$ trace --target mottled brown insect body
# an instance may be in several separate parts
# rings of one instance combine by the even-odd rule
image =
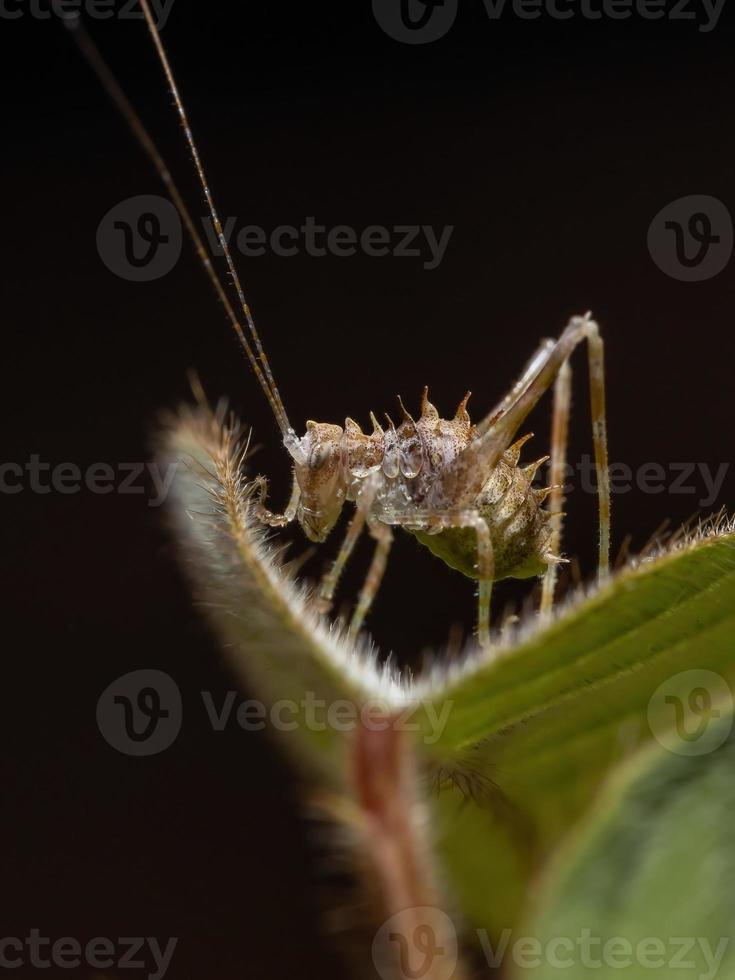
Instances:
[[[541,507],[552,488],[537,489],[531,485],[541,460],[522,468],[517,464],[523,438],[506,451],[478,497],[477,510],[488,526],[494,557],[494,581],[506,578],[527,578],[543,574],[549,564],[559,560],[551,551],[552,530],[549,512]],[[475,531],[468,528],[449,528],[433,533],[408,527],[417,538],[448,565],[472,579],[477,578],[477,544]]]
[[[384,524],[400,524],[446,563],[472,579],[478,578],[476,531],[470,527],[448,527],[440,520],[443,512],[451,509],[454,501],[438,499],[437,481],[478,436],[466,408],[469,394],[463,400],[452,420],[442,419],[424,390],[420,417],[415,421],[400,402],[403,419],[397,428],[389,417],[386,430],[371,413],[373,432],[366,435],[355,421],[347,417],[344,428],[327,423],[308,422],[302,446],[307,456],[307,465],[295,469],[302,493],[296,515],[312,539],[323,540],[330,531],[345,501],[357,502],[368,480],[371,484],[371,514]],[[535,489],[532,485],[537,469],[548,457],[519,468],[520,449],[530,436],[523,437],[505,451],[472,504],[488,526],[494,555],[494,580],[507,577],[523,578],[541,574],[555,558],[549,551],[551,532],[548,512],[541,507],[551,488]]]

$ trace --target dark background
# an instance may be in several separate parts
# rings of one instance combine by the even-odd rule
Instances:
[[[164,34],[222,214],[269,229],[314,215],[321,224],[455,226],[441,267],[427,272],[418,258],[265,257],[238,261],[293,424],[393,411],[397,391],[415,408],[424,383],[445,416],[469,387],[476,417],[495,403],[541,337],[558,333],[570,315],[592,308],[606,336],[611,459],[628,463],[729,462],[732,456],[732,265],[705,283],[682,283],[658,270],[647,251],[646,230],[660,208],[685,194],[711,194],[732,208],[733,136],[732,18],[703,34],[695,21],[521,20],[509,13],[490,23],[481,3],[462,2],[453,30],[432,45],[400,45],[379,29],[368,4],[200,4],[177,0]],[[1,935],[26,937],[33,926],[50,936],[180,936],[169,978],[341,977],[343,970],[321,933],[311,885],[318,868],[299,814],[297,783],[268,736],[209,729],[198,692],[222,695],[234,685],[186,589],[160,510],[144,495],[36,494],[1,495],[4,627]],[[272,476],[274,507],[286,499],[289,470],[266,404],[188,247],[172,273],[142,285],[115,277],[102,263],[94,245],[97,225],[113,205],[134,194],[159,193],[158,179],[59,24],[29,16],[2,23],[5,110],[3,164],[3,460],[77,463],[147,461],[158,412],[188,397],[187,369],[196,367],[210,395],[227,394],[262,446],[257,465]],[[473,586],[400,538],[370,625],[378,642],[406,663],[445,641],[452,624],[473,622]],[[124,757],[104,743],[95,723],[96,698],[115,677],[137,668],[159,668],[173,675],[184,694],[184,727],[174,746],[149,760]],[[195,213],[204,214],[179,129],[142,23],[117,19],[88,25],[170,162]],[[631,532],[635,550],[666,516],[676,525],[697,511],[702,482],[694,495],[621,493],[614,498],[614,548]],[[569,497],[565,549],[591,575],[596,542],[595,498],[576,489]],[[571,458],[591,452],[584,357],[577,355]],[[548,411],[536,411],[528,459],[547,451]],[[496,604],[523,599],[528,583],[503,583]],[[370,552],[362,547],[344,591],[355,589]],[[309,568],[313,575],[338,546],[336,535]],[[730,473],[713,510],[733,501]]]

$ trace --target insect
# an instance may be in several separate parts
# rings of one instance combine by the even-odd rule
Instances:
[[[544,574],[541,610],[552,606],[560,548],[562,488],[570,404],[570,356],[579,343],[587,341],[590,378],[592,428],[599,500],[599,578],[608,574],[610,509],[605,408],[603,343],[597,325],[590,315],[572,318],[557,340],[544,340],[505,397],[475,425],[469,419],[466,394],[451,419],[442,419],[424,389],[419,418],[414,420],[399,398],[401,416],[398,426],[389,418],[383,427],[371,413],[372,430],[368,435],[349,417],[343,425],[308,420],[304,436],[298,437],[290,422],[225,239],[188,117],[147,0],[139,2],[173,98],[243,316],[239,318],[209,258],[189,212],[159,152],[107,66],[76,19],[64,21],[156,167],[181,216],[205,270],[242,345],[275,418],[294,469],[291,497],[282,514],[267,509],[267,482],[264,476],[255,477],[257,515],[269,526],[283,526],[297,520],[311,541],[324,542],[348,502],[355,508],[336,558],[323,577],[316,596],[321,611],[328,614],[342,572],[360,536],[366,529],[375,540],[375,551],[350,624],[351,633],[360,632],[387,565],[395,526],[404,528],[447,564],[478,583],[477,637],[484,647],[490,644],[490,601],[493,582],[506,577],[524,578]],[[516,439],[519,428],[544,393],[554,387],[551,456],[521,467],[520,450],[529,435]],[[532,485],[537,467],[551,457],[551,486],[539,490]]]

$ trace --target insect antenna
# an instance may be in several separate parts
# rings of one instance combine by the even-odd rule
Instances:
[[[140,5],[144,15],[148,29],[174,100],[200,183],[206,199],[215,230],[243,311],[254,344],[282,422],[286,424],[286,431],[291,429],[271,368],[260,339],[225,237],[183,102],[149,5],[148,0],[140,0]]]
[[[219,221],[182,102],[147,3],[141,0],[141,6],[175,100],[217,235],[233,279],[258,356],[254,352],[207,252],[190,213],[163,157],[116,78],[82,24],[80,17],[67,17],[57,11],[60,18],[105,90],[120,112],[140,145],[151,161],[178,211],[194,246],[197,255],[214,289],[247,356],[285,439],[290,442],[296,438],[291,426],[256,328]]]

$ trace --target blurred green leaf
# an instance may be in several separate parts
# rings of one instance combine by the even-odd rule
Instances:
[[[664,695],[688,697],[689,669],[714,671],[725,685],[735,682],[735,534],[706,537],[619,575],[607,586],[519,644],[484,660],[470,661],[456,678],[444,684],[440,697],[453,703],[440,739],[428,747],[442,791],[436,805],[439,844],[462,907],[472,922],[488,927],[494,935],[516,925],[530,881],[593,800],[599,786],[612,767],[648,741],[674,723],[676,714]]]
[[[731,712],[707,721],[717,747],[703,755],[678,755],[659,747],[647,751],[611,781],[578,839],[558,854],[538,901],[536,916],[520,931],[539,942],[542,955],[534,976],[541,980],[562,975],[572,980],[592,973],[601,980],[610,980],[623,972],[637,977],[652,972],[694,980],[731,980],[735,975],[735,738]],[[520,968],[515,975],[525,976],[528,969]]]

